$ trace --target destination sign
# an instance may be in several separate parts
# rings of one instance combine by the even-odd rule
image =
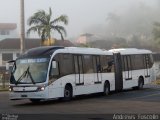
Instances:
[[[49,60],[46,58],[39,58],[35,59],[24,59],[20,60],[21,65],[22,64],[29,63],[40,63],[47,62]]]

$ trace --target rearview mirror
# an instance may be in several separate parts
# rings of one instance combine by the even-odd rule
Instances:
[[[56,68],[56,61],[52,61],[52,68]]]

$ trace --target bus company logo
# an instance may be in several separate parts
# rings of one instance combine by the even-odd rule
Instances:
[[[2,116],[1,120],[18,120],[18,115],[12,114],[2,114]]]
[[[113,117],[114,120],[159,120],[159,115],[157,114],[114,114]]]

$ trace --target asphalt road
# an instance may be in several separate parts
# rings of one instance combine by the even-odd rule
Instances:
[[[31,103],[29,100],[25,100],[13,101],[9,100],[8,93],[9,92],[0,92],[0,113],[17,114],[116,114],[114,113],[123,114],[145,114],[149,113],[152,114],[156,114],[160,113],[160,86],[156,86],[151,85],[147,86],[142,90],[125,90],[122,92],[113,92],[108,96],[104,96],[100,94],[97,94],[85,96],[79,96],[75,98],[71,101],[67,102],[57,100],[47,101],[36,104]]]

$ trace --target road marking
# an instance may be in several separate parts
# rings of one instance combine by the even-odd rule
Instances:
[[[160,93],[154,93],[156,94],[152,94],[144,96],[132,98],[133,99],[145,98],[148,97],[160,95]]]

